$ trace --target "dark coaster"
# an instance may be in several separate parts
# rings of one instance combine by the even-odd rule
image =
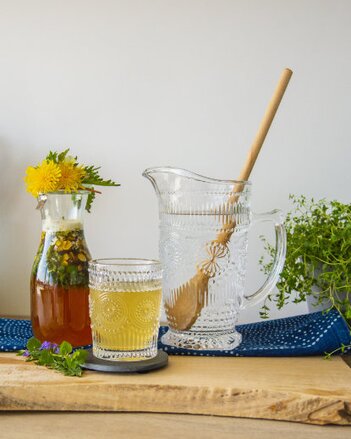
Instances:
[[[92,349],[89,349],[88,352],[89,353],[86,362],[82,366],[83,369],[95,370],[95,371],[115,373],[144,373],[149,371],[158,369],[164,367],[168,364],[168,354],[162,350],[158,350],[157,356],[151,359],[146,360],[134,361],[117,361],[105,360],[97,358],[93,356]]]

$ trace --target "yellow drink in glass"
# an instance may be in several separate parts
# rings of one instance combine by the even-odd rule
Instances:
[[[98,347],[103,349],[125,351],[129,351],[145,349],[150,345],[155,334],[158,329],[161,298],[162,293],[161,289],[146,291],[126,291],[106,292],[90,289],[90,300],[92,327],[95,342]]]
[[[99,358],[113,360],[130,360],[134,361],[152,358],[157,355],[157,343],[162,292],[161,287],[161,269],[158,261],[151,261],[157,267],[150,267],[150,261],[136,260],[110,260],[108,265],[105,260],[91,261],[89,272],[90,276],[90,289],[89,302],[92,334],[93,340],[93,355]],[[128,264],[116,267],[116,263],[123,264]]]

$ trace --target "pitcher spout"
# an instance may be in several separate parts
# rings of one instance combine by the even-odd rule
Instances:
[[[142,175],[148,179],[149,179],[158,195],[167,192],[174,192],[173,193],[182,189],[184,185],[197,177],[200,178],[204,178],[190,171],[183,169],[172,167],[152,167],[145,170]]]
[[[246,181],[227,180],[223,180],[207,177],[184,169],[171,167],[154,167],[146,169],[143,173],[143,176],[150,180],[154,188],[160,204],[161,211],[169,213],[204,213],[226,211],[237,203],[239,192],[241,199],[249,195],[250,189],[250,182]]]
[[[203,184],[203,187],[211,185],[228,186],[232,187],[237,184],[250,185],[250,182],[246,181],[229,180],[225,180],[207,177],[181,168],[170,167],[166,166],[167,167],[157,167],[147,168],[142,175],[151,181],[157,193],[159,194],[165,191],[169,191],[173,192],[177,190],[183,189],[192,185],[196,184],[197,188]]]
[[[143,171],[142,176],[148,179],[151,183],[152,184],[157,195],[161,194],[160,193],[161,180],[164,176],[162,170],[167,168],[157,167],[151,167],[153,168],[148,168]]]

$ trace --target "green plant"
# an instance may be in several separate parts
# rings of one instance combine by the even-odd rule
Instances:
[[[338,201],[328,201],[324,199],[317,201],[313,199],[309,200],[304,196],[297,197],[292,195],[290,197],[293,203],[293,209],[288,213],[285,224],[287,233],[287,252],[286,261],[277,286],[278,291],[270,295],[261,309],[260,314],[262,318],[267,318],[269,314],[269,302],[274,301],[279,309],[291,301],[295,303],[305,301],[307,296],[313,296],[315,304],[328,303],[329,309],[336,308],[349,324],[351,319],[351,204],[344,204]],[[271,258],[267,263],[262,256],[260,263],[265,273],[269,273],[275,252],[274,247],[268,242],[266,238],[262,237],[266,250]]]
[[[26,361],[33,361],[35,364],[44,366],[58,371],[68,376],[82,376],[82,370],[81,366],[86,360],[88,353],[87,351],[81,349],[73,351],[71,344],[64,340],[60,345],[46,341],[42,343],[34,337],[33,337],[28,340],[26,350],[19,351],[18,355],[26,357]]]

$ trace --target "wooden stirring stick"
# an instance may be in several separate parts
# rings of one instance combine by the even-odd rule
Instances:
[[[228,243],[235,229],[235,221],[233,220],[224,223],[222,229],[218,234],[215,240],[207,244],[207,248],[211,248],[212,254],[211,259],[201,262],[198,267],[196,275],[184,284],[173,290],[172,294],[173,298],[172,303],[166,303],[165,308],[170,326],[176,330],[189,330],[197,320],[207,300],[208,288],[208,283],[210,278],[214,277],[216,273],[206,268],[215,263],[215,259],[221,257],[225,254],[222,250]],[[283,70],[273,95],[268,105],[265,113],[247,156],[245,163],[238,178],[238,183],[234,186],[232,194],[228,200],[229,204],[234,204],[238,199],[246,181],[249,177],[270,127],[287,87],[293,72],[287,68]]]

